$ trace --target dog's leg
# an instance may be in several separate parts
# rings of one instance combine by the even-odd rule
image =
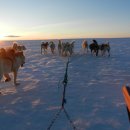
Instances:
[[[14,76],[14,83],[16,86],[16,81],[17,75],[16,71],[13,72]]]
[[[11,81],[11,79],[8,73],[5,73],[4,76],[5,80],[3,81],[7,82]]]
[[[13,72],[14,76],[14,85],[16,85],[16,86],[20,84],[16,82],[17,76],[17,71],[15,71]]]
[[[51,54],[53,54],[53,50],[51,46],[50,48]]]
[[[45,54],[46,50],[45,52],[45,48],[43,48],[43,54]]]
[[[108,55],[110,58],[110,49],[106,50],[108,51]]]
[[[0,82],[1,80],[3,76],[0,72]]]

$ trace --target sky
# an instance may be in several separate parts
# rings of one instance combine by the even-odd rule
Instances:
[[[130,37],[130,14],[129,16],[130,8],[130,0],[0,0],[0,40],[28,40],[49,39],[53,39],[76,38],[97,38]]]

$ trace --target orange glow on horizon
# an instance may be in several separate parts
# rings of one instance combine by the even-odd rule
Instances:
[[[121,38],[130,37],[129,35],[125,35],[117,34],[119,35],[113,34],[80,34],[82,35],[74,34],[59,34],[61,35],[57,34],[36,34],[38,33],[34,34],[34,33],[32,34],[22,35],[18,37],[5,37],[8,35],[4,36],[6,35],[0,35],[0,41],[4,41],[8,40],[6,41],[13,40],[36,40],[51,39],[71,39],[86,38]]]

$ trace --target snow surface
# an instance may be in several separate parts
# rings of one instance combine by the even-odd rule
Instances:
[[[130,39],[121,39],[96,39],[100,44],[106,40],[110,41],[111,51],[111,57],[103,56],[92,56],[89,51],[88,55],[82,53],[81,44],[84,39],[79,39],[63,40],[66,41],[70,41],[75,40],[75,53],[70,59],[68,71],[68,82],[66,94],[67,103],[64,105],[71,119],[78,130],[129,130],[129,124],[128,117],[122,92],[122,86],[130,83]],[[59,110],[61,105],[63,88],[62,82],[64,78],[65,71],[66,65],[68,58],[59,56],[57,50],[54,56],[49,50],[48,54],[44,55],[40,55],[40,48],[41,40],[35,41],[20,41],[28,50],[24,51],[26,58],[26,62],[23,68],[20,68],[18,74],[18,82],[20,82],[20,85],[16,87],[14,86],[12,81],[7,83],[2,80],[0,84],[0,130],[47,130],[51,122],[55,115]],[[73,130],[63,111],[54,123],[50,130]],[[11,45],[12,41],[6,41],[0,44],[0,47]],[[90,45],[91,39],[87,39]],[[53,40],[57,44],[58,40]]]

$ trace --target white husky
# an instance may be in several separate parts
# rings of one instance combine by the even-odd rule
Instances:
[[[24,57],[23,52],[16,52],[15,55],[14,59],[12,59],[8,57],[0,57],[0,81],[4,75],[5,76],[9,77],[9,75],[8,74],[12,72],[13,72],[14,78],[14,84],[17,85],[18,85],[16,81],[17,77],[18,70],[20,66],[22,67],[25,62],[25,55]]]

